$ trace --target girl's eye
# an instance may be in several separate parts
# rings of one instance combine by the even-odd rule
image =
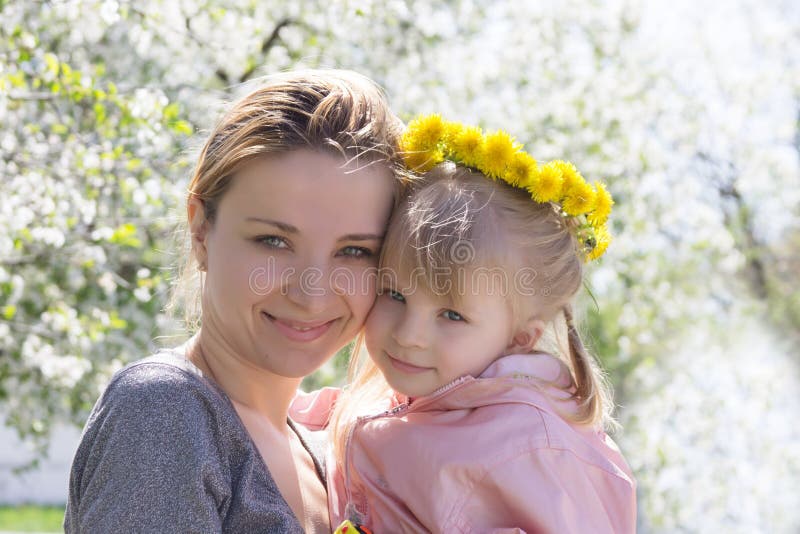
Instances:
[[[341,254],[343,256],[358,258],[369,258],[374,256],[374,252],[368,248],[355,246],[347,246],[342,249]]]
[[[278,236],[270,235],[266,236],[263,236],[256,238],[256,241],[265,245],[271,248],[288,248],[288,244],[286,240]]]
[[[453,321],[460,321],[458,322],[464,321],[464,317],[460,314],[457,312],[453,310],[445,310],[442,315],[447,319]]]
[[[396,291],[392,290],[386,290],[385,293],[393,300],[400,302],[405,302],[405,300],[404,296],[400,293]]]

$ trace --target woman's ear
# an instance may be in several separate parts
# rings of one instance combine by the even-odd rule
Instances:
[[[505,355],[514,354],[526,354],[532,352],[533,348],[541,337],[545,328],[545,324],[542,320],[535,318],[531,318],[525,322],[522,326],[518,328],[504,352]]]
[[[192,251],[198,263],[198,270],[202,271],[206,271],[207,265],[207,249],[206,240],[209,224],[205,214],[205,209],[203,201],[197,197],[192,195],[187,202],[187,212],[191,237],[191,243]]]

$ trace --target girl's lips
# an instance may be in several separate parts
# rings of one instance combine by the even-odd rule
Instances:
[[[329,329],[335,320],[323,322],[309,322],[295,321],[277,318],[265,312],[264,316],[274,325],[279,332],[292,341],[299,342],[308,342],[313,341],[325,334]]]
[[[414,365],[407,363],[395,358],[386,352],[387,357],[389,358],[390,362],[394,368],[402,372],[409,374],[418,374],[433,369],[428,367],[422,367]]]

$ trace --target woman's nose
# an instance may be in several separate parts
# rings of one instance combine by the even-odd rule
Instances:
[[[337,298],[337,292],[331,287],[328,266],[321,262],[305,264],[300,268],[296,267],[296,272],[288,279],[284,290],[287,297],[290,301],[312,314],[322,312],[329,308],[331,302]]]

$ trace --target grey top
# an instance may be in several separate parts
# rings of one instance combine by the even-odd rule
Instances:
[[[259,453],[227,396],[179,353],[165,352],[133,363],[116,374],[90,414],[71,468],[68,500],[64,524],[65,532],[199,532],[280,532],[303,533],[302,527],[278,489]],[[318,461],[321,441],[289,422],[314,459],[318,474],[324,483],[324,471]]]

